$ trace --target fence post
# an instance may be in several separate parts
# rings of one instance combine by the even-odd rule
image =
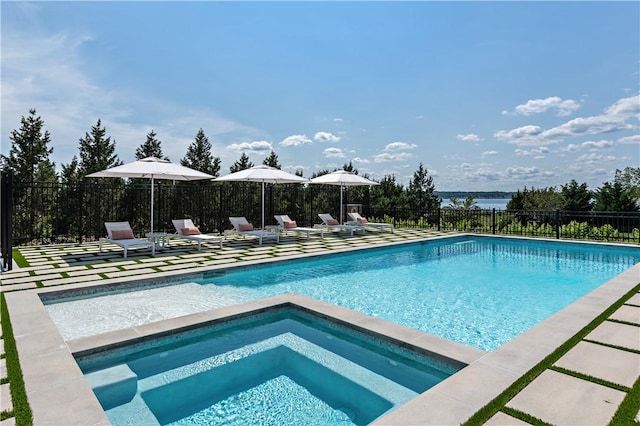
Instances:
[[[556,239],[560,239],[560,211],[561,210],[557,209],[555,211],[555,223]]]
[[[492,234],[495,235],[496,233],[496,210],[494,207],[492,210]]]
[[[2,262],[0,265],[0,270],[12,270],[13,260],[12,261],[13,231],[13,171],[9,169],[1,173],[0,192],[0,241]]]
[[[77,226],[78,231],[77,242],[81,244],[82,242],[82,237],[84,233],[83,224],[82,226],[83,208],[84,204],[83,199],[84,185],[76,183],[78,189],[77,193],[78,217],[77,224],[78,222],[78,228]]]
[[[437,213],[437,231],[440,231],[441,229],[441,210],[442,209],[438,208]]]

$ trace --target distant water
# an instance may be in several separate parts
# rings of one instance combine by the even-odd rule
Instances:
[[[477,198],[475,200],[478,207],[482,209],[500,209],[505,210],[507,203],[512,199],[489,199]],[[451,202],[450,199],[443,199],[441,207],[449,206]],[[464,198],[459,199],[464,201]]]

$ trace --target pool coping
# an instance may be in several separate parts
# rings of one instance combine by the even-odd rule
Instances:
[[[160,332],[168,325],[181,326],[237,314],[243,310],[262,309],[275,304],[292,303],[326,314],[336,313],[340,318],[357,326],[370,325],[374,332],[390,333],[393,338],[424,346],[426,350],[454,359],[469,365],[447,379],[375,422],[380,425],[407,424],[461,424],[521,376],[637,285],[640,274],[640,264],[636,264],[567,307],[492,352],[487,353],[403,326],[297,294],[282,295],[196,314],[66,342],[60,335],[40,298],[39,294],[85,287],[95,287],[97,283],[78,285],[68,285],[63,289],[40,289],[5,293],[29,401],[33,412],[34,424],[71,424],[106,425],[110,423],[74,359],[72,353],[99,345],[117,337],[124,340]],[[335,251],[294,256],[285,259],[304,258],[340,252]],[[157,273],[152,280],[185,274]],[[224,265],[219,267],[204,267],[200,270],[229,269],[237,265]],[[245,262],[240,267],[263,264],[264,260]],[[99,285],[109,285],[108,281],[122,282],[127,280],[103,280]],[[406,242],[384,244],[390,246],[408,243]],[[423,241],[434,241],[433,237]]]

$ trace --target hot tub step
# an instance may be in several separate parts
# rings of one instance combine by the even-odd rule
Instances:
[[[102,406],[106,410],[126,403],[132,400],[137,391],[137,375],[125,364],[121,364],[110,368],[87,374],[85,376]]]

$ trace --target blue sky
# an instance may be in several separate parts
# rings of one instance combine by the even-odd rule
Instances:
[[[317,171],[338,168],[349,162],[376,180],[390,174],[406,185],[421,161],[434,178],[436,190],[508,191],[529,187],[559,186],[574,179],[595,189],[625,166],[640,167],[640,2],[63,2],[1,2],[1,120],[1,152],[8,155],[10,131],[20,127],[20,118],[35,107],[52,136],[53,158],[59,168],[78,154],[78,141],[100,117],[123,162],[133,161],[135,149],[145,141],[147,132],[154,130],[166,156],[178,163],[201,127],[221,160],[223,176],[244,151],[258,165],[274,150],[285,170],[301,169],[307,178]]]

